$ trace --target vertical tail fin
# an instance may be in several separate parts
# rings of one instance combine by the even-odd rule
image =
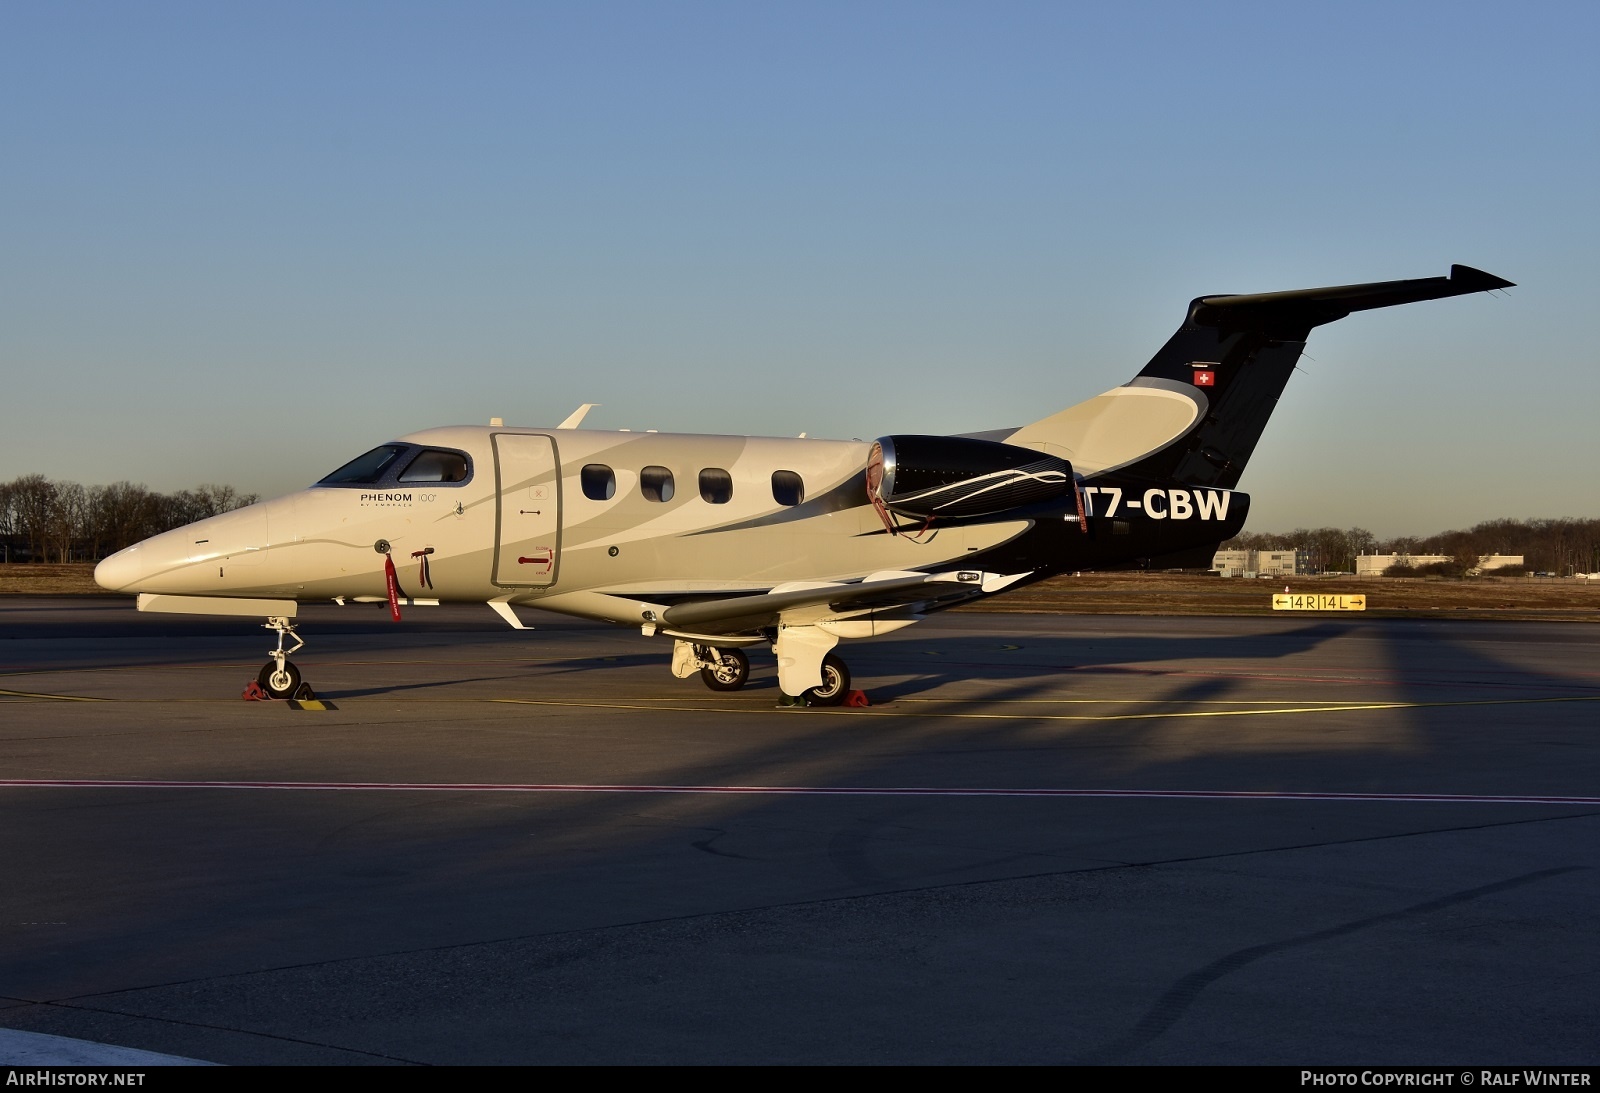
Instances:
[[[1226,489],[1234,488],[1313,329],[1358,311],[1509,287],[1513,283],[1469,267],[1453,264],[1450,276],[1258,294],[1204,296],[1191,301],[1184,323],[1131,383],[1016,431],[1006,441],[1062,455],[1085,473],[1119,467],[1142,476]]]

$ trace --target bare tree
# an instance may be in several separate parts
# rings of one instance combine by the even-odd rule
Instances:
[[[257,502],[256,494],[243,494],[228,485],[210,484],[164,496],[142,485],[126,482],[87,488],[76,483],[55,482],[35,473],[0,484],[0,561],[95,560],[160,532]]]
[[[79,483],[58,483],[56,487],[49,520],[49,540],[46,555],[54,557],[57,562],[66,563],[73,560],[76,545],[84,536],[89,508],[87,491]]]
[[[143,486],[123,481],[106,486],[96,487],[90,491],[91,523],[95,557],[103,557],[165,529],[161,518],[161,499]]]
[[[0,562],[9,563],[11,559],[13,540],[18,534],[13,505],[13,487],[11,483],[0,483]]]
[[[57,487],[43,475],[33,474],[20,477],[11,483],[11,501],[19,537],[27,543],[29,559],[38,560],[44,556],[46,544],[49,540],[52,516],[54,512]]]

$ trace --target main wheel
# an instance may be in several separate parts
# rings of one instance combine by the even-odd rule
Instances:
[[[287,699],[293,696],[302,683],[302,677],[299,668],[292,663],[286,660],[281,671],[274,660],[265,663],[258,676],[258,684],[272,699]]]
[[[737,648],[717,649],[721,662],[707,665],[700,670],[701,677],[706,686],[714,691],[734,691],[743,687],[749,679],[749,662],[745,653]]]
[[[823,683],[818,687],[807,690],[805,694],[808,704],[818,706],[836,706],[843,702],[849,690],[850,674],[844,662],[832,653],[825,655],[821,668]]]

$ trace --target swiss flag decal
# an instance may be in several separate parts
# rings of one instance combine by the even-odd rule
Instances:
[[[1215,386],[1215,372],[1208,370],[1198,370],[1193,373],[1193,381],[1196,386]]]

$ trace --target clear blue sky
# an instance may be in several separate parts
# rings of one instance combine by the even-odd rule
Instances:
[[[858,437],[1018,425],[1127,380],[1172,331],[1191,296],[1441,274],[1460,261],[1520,283],[1506,298],[1469,297],[1356,316],[1318,332],[1241,484],[1255,499],[1252,530],[1359,523],[1381,534],[1424,533],[1493,518],[1598,514],[1600,362],[1592,334],[1600,247],[1600,5],[1589,3],[1098,4],[1050,3],[276,3],[0,4],[0,480],[31,471],[91,484],[129,478],[166,491],[215,480],[271,495],[297,488],[371,445],[416,428],[467,421],[551,425],[588,400],[594,427]]]

